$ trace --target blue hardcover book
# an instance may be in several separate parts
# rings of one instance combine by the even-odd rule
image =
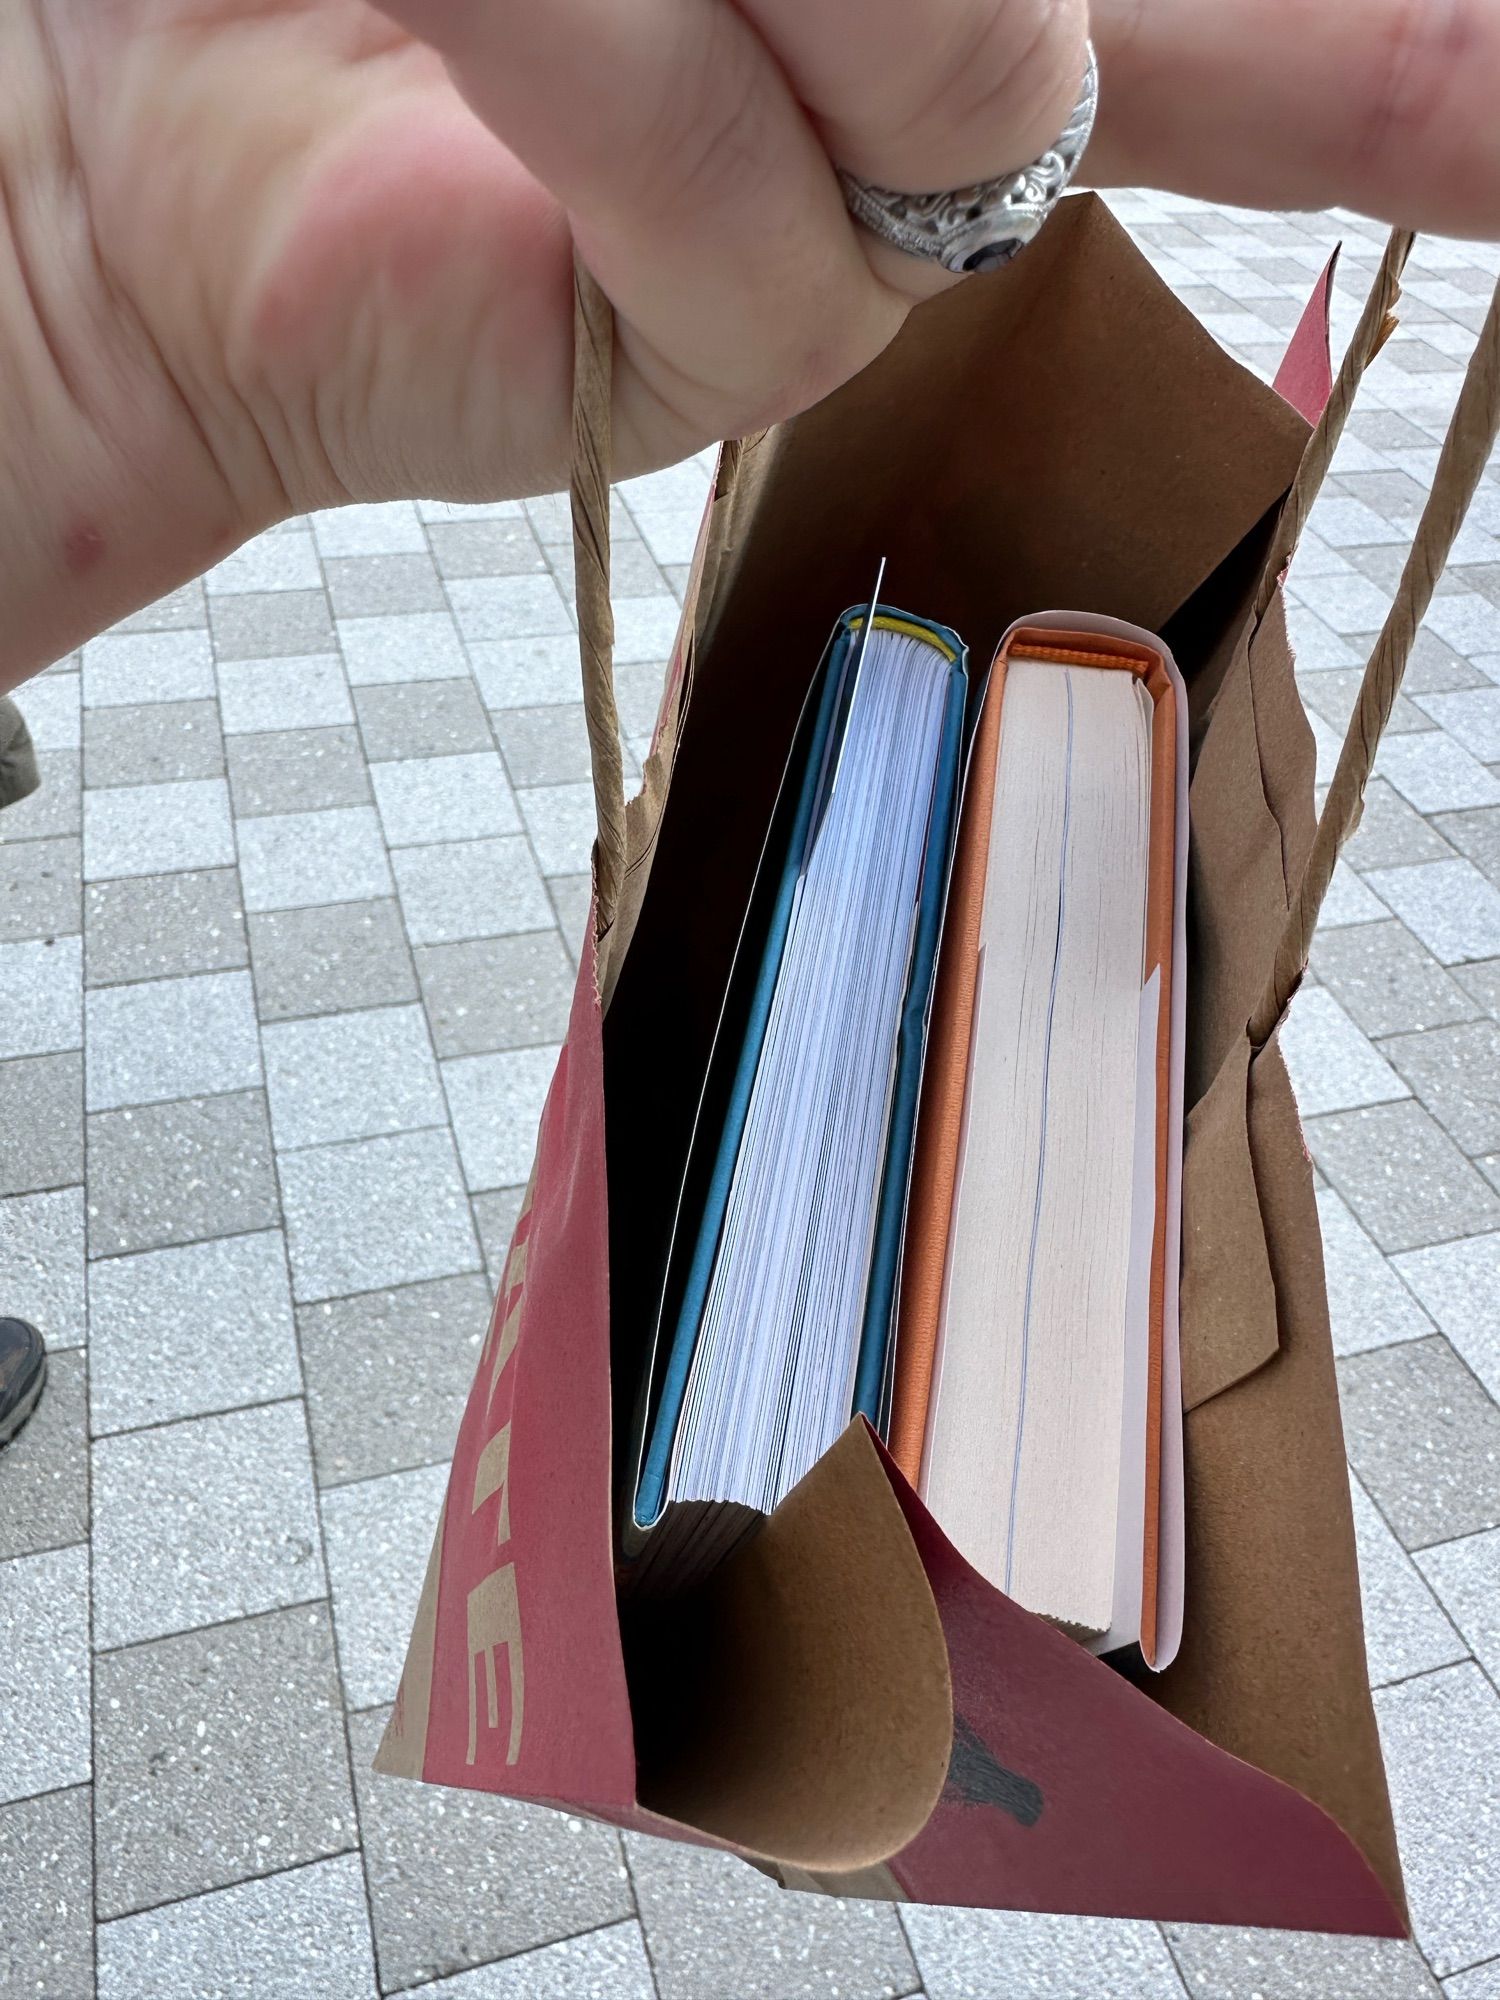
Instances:
[[[644,1569],[680,1584],[712,1563],[788,1490],[857,1412],[878,1421],[887,1362],[922,1063],[957,810],[968,687],[964,647],[946,628],[891,610],[856,607],[840,619],[811,690],[760,867],[710,1065],[664,1292],[664,1365],[643,1409],[644,1451],[625,1541]]]

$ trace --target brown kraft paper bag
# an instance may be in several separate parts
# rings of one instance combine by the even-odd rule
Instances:
[[[1276,1038],[1416,631],[1500,421],[1500,308],[1488,319],[1390,621],[1378,642],[1321,821],[1314,821],[1312,739],[1295,687],[1279,583],[1364,371],[1388,330],[1410,237],[1398,233],[1317,428],[1226,356],[1151,271],[1096,197],[1074,196],[1018,263],[923,306],[880,360],[812,412],[722,454],[641,795],[624,804],[611,674],[608,588],[610,309],[580,271],[574,485],[581,647],[599,816],[594,905],[566,1044],[542,1119],[536,1164],[469,1403],[380,1769],[567,1806],[620,1824],[735,1849],[796,1887],[935,1902],[1398,1934],[1406,1928],[1401,1877],[1366,1673],[1352,1526],[1310,1165]],[[1000,1595],[964,1564],[863,1424],[857,1422],[710,1585],[677,1606],[622,1611],[615,1594],[614,1479],[639,1380],[697,1093],[754,868],[802,700],[832,617],[866,595],[882,555],[892,597],[961,631],[981,664],[1013,620],[1046,605],[1116,616],[1163,633],[1189,681],[1193,756],[1182,1326],[1188,1529],[1186,1636],[1175,1664],[1136,1685]]]

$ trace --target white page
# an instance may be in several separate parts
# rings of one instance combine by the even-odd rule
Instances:
[[[915,911],[951,666],[933,644],[875,627],[864,651],[831,786],[798,886],[673,1453],[667,1499],[735,1500],[767,1512],[832,1443],[849,1419],[889,1120],[894,1052],[910,965]]]

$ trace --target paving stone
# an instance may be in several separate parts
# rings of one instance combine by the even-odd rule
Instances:
[[[94,2000],[92,1840],[89,1791],[80,1785],[0,1808],[0,1991],[16,1996],[33,1995],[36,2000]]]
[[[0,1804],[88,1782],[91,1775],[89,1608],[90,1575],[88,1546],[83,1544],[0,1562],[0,1605],[4,1609],[5,1643],[0,1648]]]
[[[1500,2000],[1500,1957],[1464,1973],[1452,1976],[1442,1982],[1442,1990],[1446,2000]]]
[[[210,595],[281,590],[318,590],[324,582],[312,534],[303,522],[285,522],[251,539],[205,574],[204,584]]]
[[[88,1338],[84,1279],[85,1244],[83,1188],[75,1187],[15,1196],[0,1202],[0,1242],[4,1247],[4,1312],[30,1321],[42,1331],[50,1350],[81,1345]]]
[[[1431,1319],[1334,1190],[1325,1186],[1317,1194],[1334,1353],[1345,1354],[1416,1338],[1433,1330]]]
[[[647,549],[657,565],[690,564],[693,557],[702,523],[703,509],[701,505],[636,511],[636,518]]]
[[[326,1487],[448,1460],[490,1318],[491,1290],[482,1275],[473,1273],[299,1308],[297,1317],[317,1478]]]
[[[83,809],[83,870],[88,881],[234,865],[235,839],[230,817],[228,789],[223,778],[206,779],[85,791]]]
[[[280,1214],[264,1092],[248,1091],[97,1114],[86,1120],[89,1155],[89,1239],[91,1255],[105,1256],[278,1226]]]
[[[207,779],[224,774],[224,746],[218,705],[212,698],[169,703],[151,703],[87,710],[84,719],[83,741],[85,780],[91,789]]]
[[[1500,1403],[1500,1261],[1500,1232],[1419,1250],[1394,1260],[1398,1271],[1487,1390]]]
[[[417,968],[438,1054],[445,1058],[542,1043],[559,1043],[566,1033],[574,988],[573,970],[556,930],[417,948]]]
[[[99,1439],[93,1444],[95,1644],[105,1650],[313,1599],[326,1594],[304,1411],[299,1401],[286,1401]]]
[[[573,630],[571,616],[551,574],[454,579],[446,586],[456,622],[466,642],[567,634]]]
[[[226,744],[231,795],[238,818],[368,804],[372,796],[357,728],[350,726],[306,729],[279,729],[229,738]]]
[[[1148,1923],[1064,1918],[1008,1912],[976,1912],[914,1906],[902,1909],[902,1918],[931,2000],[992,2000],[997,1969],[1004,1967],[1007,1990],[1045,2000],[1071,2000],[1086,1993],[1110,1994],[1112,2000],[1184,2000],[1184,1988],[1159,1929]]]
[[[341,660],[335,651],[272,659],[224,660],[219,668],[220,705],[226,734],[297,731],[344,726],[353,722],[353,710]]]
[[[100,1918],[114,1917],[344,1851],[358,1839],[329,1609],[319,1604],[283,1610],[106,1654],[98,1661],[95,1800]]]
[[[1163,1928],[1193,2000],[1300,2000],[1417,2000],[1442,2000],[1442,1991],[1424,1964],[1415,1946],[1407,1941],[1175,1924]]]
[[[371,760],[429,758],[452,753],[494,749],[489,720],[471,677],[444,681],[395,682],[359,688],[355,700],[366,751]]]
[[[419,990],[397,903],[389,898],[369,901],[260,913],[250,918],[256,998],[262,1022],[334,1013],[361,1006],[382,1006],[417,999]]]
[[[491,1190],[472,1195],[471,1203],[487,1270],[493,1285],[498,1285],[509,1251],[525,1190],[522,1185],[510,1188]]]
[[[273,1135],[278,1148],[310,1146],[445,1123],[446,1111],[426,1020],[420,1005],[359,1010],[267,1025],[262,1032]]]
[[[668,658],[675,644],[681,613],[677,600],[667,591],[656,597],[624,598],[615,609],[615,659],[620,666],[656,663]]]
[[[589,744],[582,702],[571,701],[534,707],[499,709],[494,716],[501,749],[513,784],[525,787],[586,782],[590,776]]]
[[[1344,637],[1376,631],[1383,622],[1389,607],[1389,595],[1360,574],[1302,578],[1291,586],[1296,596],[1337,634]],[[1335,664],[1358,663],[1359,650],[1356,646],[1354,661],[1340,661]]]
[[[391,858],[408,935],[415,946],[541,929],[551,924],[553,913],[527,839],[515,836],[399,850]]]
[[[441,1066],[453,1127],[468,1187],[475,1191],[512,1186],[527,1180],[535,1153],[538,1124],[560,1051],[553,1044],[447,1060]]]
[[[1423,1033],[1390,1036],[1381,1047],[1421,1101],[1463,1150],[1471,1154],[1500,1149],[1500,1024],[1486,1020],[1430,1029]]]
[[[528,497],[523,503],[525,513],[541,543],[568,543],[571,538],[571,513],[567,494]],[[611,494],[611,531],[619,524],[625,509],[622,489],[617,486]]]
[[[76,836],[0,844],[0,941],[44,939],[81,930],[80,844]]]
[[[1460,592],[1435,597],[1426,615],[1426,623],[1439,636],[1461,653],[1468,655],[1500,652],[1500,609],[1479,592]]]
[[[1419,447],[1426,442],[1424,434],[1411,422],[1394,411],[1369,407],[1356,407],[1349,419],[1348,429],[1357,439],[1385,450]]]
[[[1332,993],[1319,988],[1298,993],[1279,1037],[1303,1117],[1394,1100],[1411,1094],[1409,1087],[1355,1024]]]
[[[382,1711],[353,1717],[350,1732],[381,1980],[387,1991],[504,1957],[633,1917],[634,1902],[616,1831],[605,1825],[546,1808],[476,1793],[421,1786],[382,1776],[370,1768],[387,1718]]]
[[[1436,822],[1444,837],[1462,853],[1469,857],[1492,884],[1500,885],[1500,808],[1483,808],[1478,810],[1440,815]]]
[[[1500,1695],[1474,1663],[1464,1663],[1376,1692],[1375,1703],[1416,1938],[1433,1971],[1441,1977],[1500,1953],[1500,1906],[1493,1889],[1500,1876]]]
[[[82,697],[85,707],[126,706],[149,702],[167,703],[214,698],[213,658],[207,631],[195,629],[172,629],[139,633],[112,632],[88,641],[82,649]]]
[[[784,1893],[748,1865],[728,1855],[631,1834],[625,1841],[641,1919],[662,2000],[883,2000],[917,1992],[920,1981],[893,1905],[806,1897]]]
[[[307,656],[334,651],[336,641],[327,599],[322,589],[267,591],[210,598],[210,619],[215,653],[220,663],[244,659],[266,659],[279,656]]]
[[[442,585],[430,554],[423,552],[364,554],[326,559],[324,566],[331,603],[337,618],[445,610],[446,606]]]
[[[1302,673],[1298,686],[1308,710],[1322,719],[1336,734],[1341,741],[1347,732],[1364,678],[1362,668]],[[1418,731],[1432,731],[1433,719],[1404,695],[1397,695],[1386,728],[1387,735]]]
[[[445,1129],[414,1132],[308,1149],[282,1156],[281,1175],[295,1296],[304,1303],[477,1269],[480,1261],[452,1137]]]
[[[1338,1365],[1347,1447],[1358,1476],[1405,1547],[1415,1549],[1500,1524],[1500,1413],[1444,1338],[1434,1337],[1343,1358]]]
[[[1287,606],[1288,624],[1293,659],[1301,677],[1315,671],[1362,668],[1362,655],[1351,643],[1305,605],[1289,598]],[[1348,576],[1351,572],[1346,564],[1337,574]]]
[[[499,755],[491,748],[484,751],[373,765],[371,774],[386,840],[395,847],[493,837],[517,833],[522,825]]]
[[[86,997],[85,1091],[90,1112],[253,1088],[261,1082],[260,1046],[249,972],[239,970],[92,989]]]
[[[657,535],[641,539],[631,536],[617,536],[611,545],[611,594],[613,600],[646,596],[659,597],[666,586],[661,567],[648,542],[661,541],[664,546],[676,546],[673,520],[664,516],[655,518],[660,524]],[[571,549],[566,549],[564,563],[554,566],[559,583],[570,604],[574,602],[575,579]],[[695,515],[693,535],[702,516],[700,508]]]
[[[0,1147],[0,1196],[59,1188],[83,1181],[82,1058],[76,1051],[0,1062],[0,1105],[3,1109],[5,1135]]]
[[[1439,1544],[1419,1553],[1417,1566],[1492,1681],[1500,1683],[1500,1528]]]
[[[1358,1480],[1350,1477],[1370,1682],[1374,1688],[1466,1658],[1469,1648],[1450,1621],[1410,1557],[1404,1551]]]
[[[84,968],[86,986],[94,987],[241,968],[248,958],[242,897],[237,869],[227,868],[118,879],[85,885]]]
[[[174,630],[192,627],[204,628],[207,624],[207,610],[202,579],[195,579],[118,623],[112,629],[119,633]]]
[[[1500,759],[1500,686],[1416,696],[1416,705],[1482,762],[1492,763]]]
[[[101,1925],[98,1935],[98,2000],[205,2000],[204,1969],[211,1967],[213,2000],[354,2000],[374,2000],[376,1986],[363,1881],[358,1856],[345,1855]]]
[[[284,1248],[278,1231],[265,1231],[93,1262],[89,1272],[92,1422],[96,1435],[295,1396],[302,1388]]]
[[[1457,967],[1454,976],[1467,993],[1493,1018],[1500,1019],[1500,958],[1493,960]]]
[[[545,568],[545,560],[529,523],[522,519],[430,521],[427,530],[437,568],[445,578],[537,573]]]
[[[418,679],[445,680],[467,673],[467,661],[454,619],[447,611],[373,616],[339,620],[339,638],[350,683],[355,687],[387,682],[407,682]]]
[[[84,1358],[80,1351],[61,1351],[49,1355],[47,1382],[40,1402],[22,1432],[5,1448],[0,1486],[0,1559],[65,1547],[87,1539],[89,1531],[88,1480],[88,1425]]]
[[[1414,530],[1427,497],[1427,488],[1406,473],[1397,471],[1378,471],[1367,473],[1342,472],[1339,482],[1344,491],[1364,503],[1387,521],[1410,532]],[[1414,434],[1409,441],[1416,446],[1418,437]],[[1397,417],[1393,421],[1400,426],[1405,421]]]
[[[50,1054],[82,1046],[81,939],[77,936],[0,943],[0,1046],[9,1056]]]
[[[1407,696],[1442,693],[1483,686],[1488,678],[1467,656],[1451,647],[1434,633],[1424,628],[1419,631],[1403,680],[1403,689]]]
[[[592,900],[592,878],[587,873],[568,876],[552,876],[547,884],[560,930],[575,967],[579,962],[588,924]]]
[[[238,829],[241,872],[247,910],[256,911],[368,900],[390,893],[391,875],[375,809],[361,806],[314,812],[292,812],[242,821]]]
[[[595,806],[591,783],[524,789],[516,793],[537,860],[544,876],[585,873],[595,836]]]
[[[11,698],[24,716],[35,751],[78,751],[81,740],[80,687],[81,675],[75,671],[60,670],[62,662],[14,689]]]
[[[1500,1201],[1428,1112],[1411,1100],[1308,1119],[1303,1129],[1314,1159],[1383,1251],[1402,1251],[1500,1226]]]
[[[1347,1014],[1367,1036],[1407,1035],[1473,1018],[1475,1000],[1399,922],[1388,921],[1340,928],[1315,937],[1311,963],[1320,983],[1338,999]],[[1388,1060],[1393,1052],[1381,1050]]]
[[[489,642],[470,642],[474,677],[487,706],[494,710],[557,703],[577,703],[581,697],[581,679],[577,637],[571,632]]]
[[[412,2000],[420,1990],[421,2000],[657,2000],[657,1991],[638,1923],[617,1924],[413,1989]]]
[[[448,1467],[441,1465],[404,1471],[324,1491],[322,1512],[345,1699],[353,1711],[393,1701],[447,1483]]]
[[[40,787],[22,801],[6,808],[0,827],[0,848],[29,839],[81,833],[81,757],[77,751],[41,752],[36,753]]]
[[[428,543],[417,508],[410,502],[353,504],[312,514],[309,519],[318,548],[325,558],[372,554],[394,554],[425,551]]]
[[[1492,806],[1500,802],[1500,782],[1477,758],[1441,730],[1385,737],[1377,754],[1376,768],[1415,809],[1428,813]]]

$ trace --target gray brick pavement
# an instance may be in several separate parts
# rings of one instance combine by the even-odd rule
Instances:
[[[0,1463],[0,1989],[74,2000],[146,1996],[423,1993],[456,2000],[865,2000],[920,1993],[930,2000],[1240,2000],[1240,1996],[1493,2000],[1500,1987],[1500,472],[1491,474],[1428,624],[1286,1039],[1317,1163],[1377,1699],[1421,1948],[1196,1928],[827,1904],[779,1896],[748,1870],[526,1807],[393,1785],[368,1770],[428,1548],[447,1455],[564,1017],[583,914],[590,819],[563,502],[357,507],[285,525],[51,670],[20,696],[42,753],[44,789],[0,822],[0,1304],[38,1319],[56,1350],[43,1412]],[[1292,575],[1291,621],[1326,780],[1500,253],[1427,241],[1408,278],[1402,330],[1375,371]],[[1336,333],[1346,336],[1381,233],[1354,218],[1258,216],[1133,194],[1116,203],[1162,275],[1250,365],[1270,371],[1334,238],[1347,242]],[[643,747],[707,482],[700,462],[625,484],[615,499],[620,678],[626,742]]]

